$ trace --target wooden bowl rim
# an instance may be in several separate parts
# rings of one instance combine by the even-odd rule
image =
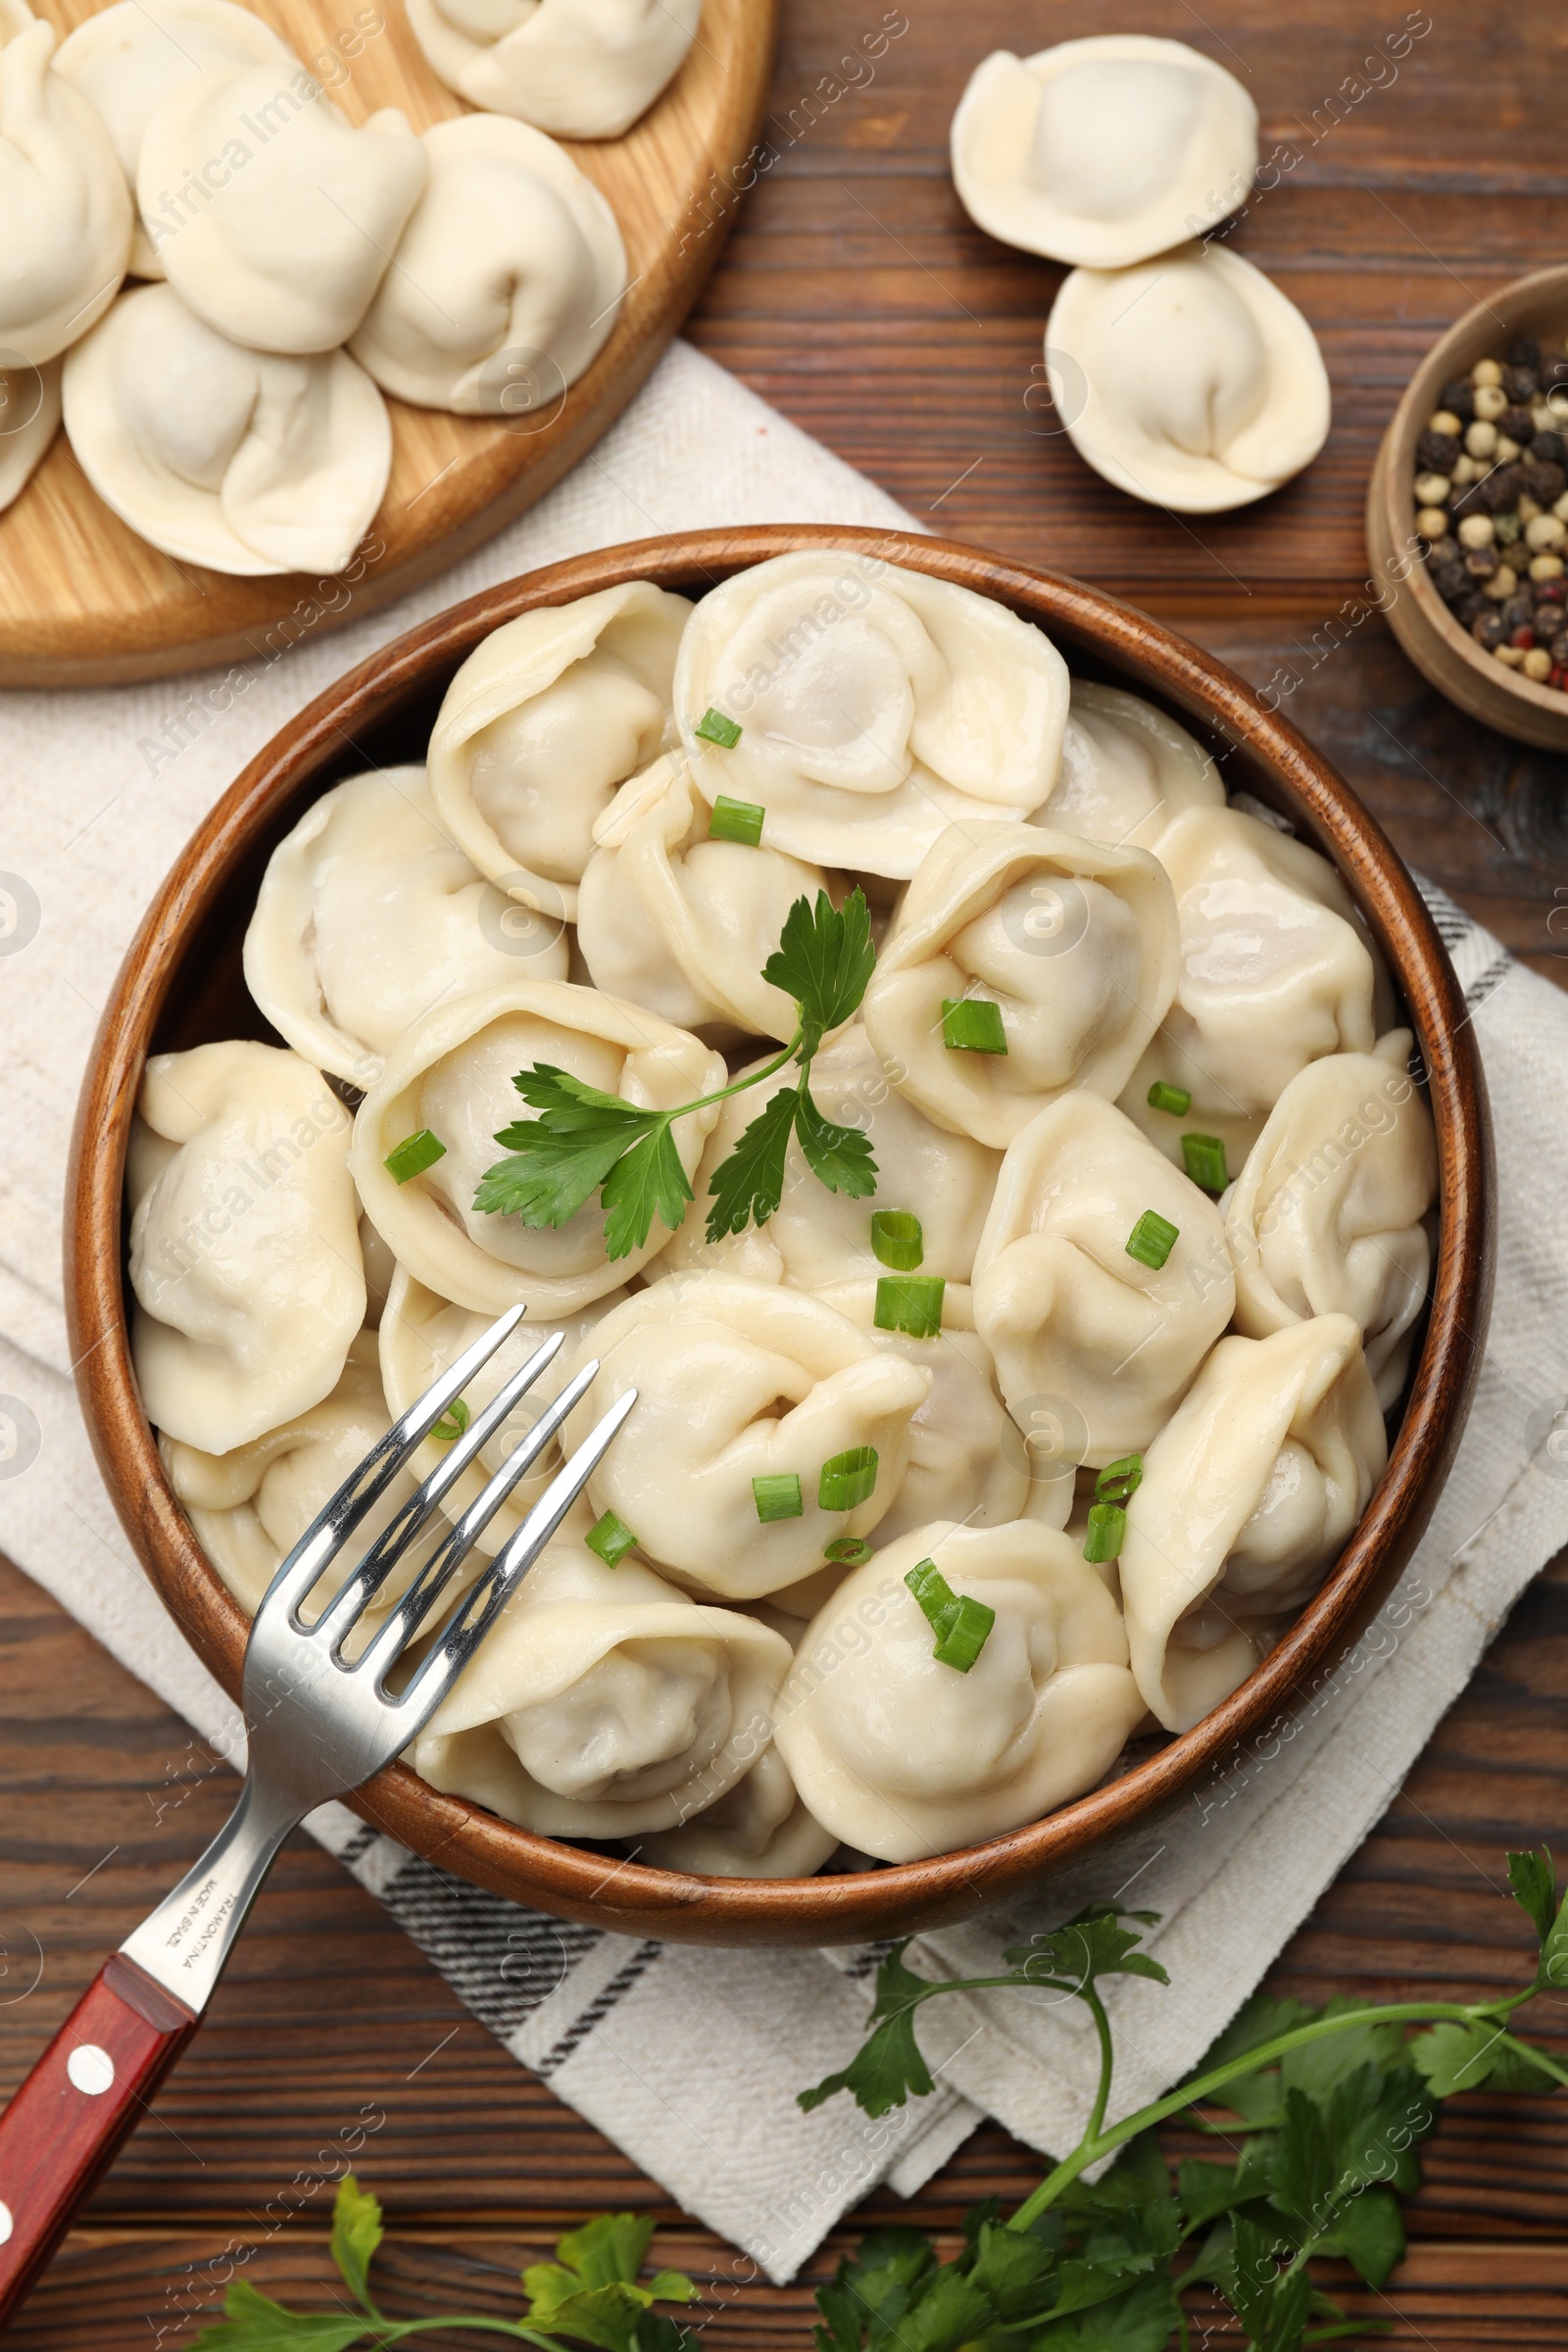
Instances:
[[[1179,1797],[1266,1720],[1286,1712],[1338,1664],[1414,1548],[1458,1440],[1484,1336],[1491,1273],[1491,1148],[1480,1063],[1454,969],[1416,886],[1369,810],[1294,728],[1214,658],[1132,608],[1081,583],[952,542],[890,531],[787,524],[695,531],[600,550],[491,587],[408,632],[330,686],[267,745],[199,826],[152,905],[109,994],[80,1096],[68,1186],[66,1291],[77,1386],[92,1442],[116,1506],[163,1600],[225,1690],[237,1695],[248,1622],[201,1552],[166,1477],[130,1368],[122,1269],[122,1203],[126,1138],[147,1050],[192,930],[281,802],[308,789],[348,741],[517,613],[635,577],[697,588],[772,556],[816,547],[880,558],[997,597],[1217,736],[1328,846],[1396,972],[1426,1063],[1440,1156],[1442,1216],[1428,1328],[1388,1467],[1338,1565],[1278,1645],[1234,1695],[1150,1759],[1038,1823],[927,1861],[807,1880],[705,1880],[619,1861],[518,1829],[393,1764],[348,1801],[412,1850],[508,1897],[607,1929],[721,1944],[824,1945],[959,1918],[1059,1866]]]
[[[1380,501],[1391,547],[1397,549],[1411,528],[1408,499],[1412,481],[1411,461],[1424,416],[1436,408],[1432,393],[1487,354],[1475,345],[1497,336],[1499,311],[1505,304],[1512,315],[1501,331],[1504,340],[1554,298],[1562,303],[1562,335],[1568,339],[1568,264],[1544,269],[1511,282],[1490,301],[1479,301],[1446,330],[1416,368],[1386,430],[1374,469],[1371,494]],[[1417,560],[1406,576],[1420,618],[1493,693],[1501,692],[1555,722],[1556,748],[1568,748],[1568,698],[1494,661],[1458,623],[1432,584],[1425,563]]]

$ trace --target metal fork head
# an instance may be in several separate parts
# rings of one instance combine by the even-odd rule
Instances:
[[[301,1607],[354,1531],[470,1380],[517,1325],[521,1308],[507,1312],[402,1415],[334,1494],[278,1570],[255,1616],[245,1657],[243,1694],[253,1776],[265,1777],[272,1796],[303,1812],[368,1780],[413,1740],[569,1510],[636,1397],[623,1396],[564,1464],[527,1517],[498,1553],[401,1693],[390,1691],[386,1682],[456,1579],[480,1533],[582,1399],[600,1368],[596,1358],[584,1365],[513,1449],[470,1507],[433,1549],[389,1616],[357,1657],[346,1658],[345,1646],[383,1585],[423,1537],[444,1497],[560,1349],[559,1335],[536,1350],[451,1446],[444,1459],[375,1540],[340,1591],[309,1625]]]

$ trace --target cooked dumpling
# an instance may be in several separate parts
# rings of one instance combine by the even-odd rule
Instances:
[[[73,450],[97,494],[141,536],[169,555],[223,572],[251,576],[306,571],[331,575],[348,563],[381,502],[391,465],[391,428],[381,394],[346,353],[284,360],[239,347],[196,317],[171,285],[149,285],[127,292],[66,359],[64,412]]]
[[[210,1453],[227,1453],[308,1410],[333,1392],[368,1302],[357,1233],[358,1211],[347,1164],[349,1116],[314,1067],[292,1053],[242,1040],[151,1056],[143,1081],[127,1163],[130,1281],[140,1309],[133,1318],[132,1355],[147,1415],[166,1435]]]
[[[910,1419],[932,1390],[930,1371],[882,1352],[847,1316],[801,1293],[717,1274],[670,1277],[632,1298],[595,1328],[591,1345],[604,1369],[565,1429],[568,1449],[628,1387],[639,1390],[638,1405],[588,1484],[594,1511],[613,1510],[654,1562],[705,1592],[741,1600],[777,1592],[820,1568],[829,1541],[869,1535],[892,1505],[908,1458]],[[764,1519],[755,1481],[795,1478],[799,1512]],[[873,1459],[838,1466],[865,1448]]]
[[[792,1078],[789,1069],[724,1103],[705,1151],[693,1201],[680,1232],[659,1260],[661,1272],[723,1270],[808,1290],[887,1271],[872,1249],[871,1220],[877,1211],[900,1210],[916,1215],[921,1227],[921,1273],[967,1284],[1001,1163],[1001,1154],[967,1136],[936,1126],[891,1084],[859,1022],[855,1022],[819,1053],[811,1066],[810,1093],[824,1118],[864,1134],[878,1167],[876,1190],[865,1199],[831,1193],[810,1172],[796,1137],[789,1144],[780,1206],[765,1225],[710,1245],[705,1234],[711,1177],[769,1099]]]
[[[762,842],[808,860],[907,879],[946,825],[978,817],[1023,817],[1047,798],[1056,779],[1067,705],[1067,675],[1061,657],[1040,629],[970,590],[853,552],[826,550],[786,554],[741,571],[702,600],[682,641],[674,687],[677,717],[697,789],[710,804],[721,796],[763,808]],[[698,732],[710,709],[741,729],[738,742],[718,747]]]
[[[868,1280],[834,1285],[816,1295],[861,1329],[885,1354],[897,1356],[931,1373],[931,1391],[910,1419],[907,1467],[890,1508],[873,1533],[878,1549],[911,1529],[941,1518],[968,1526],[994,1527],[1027,1516],[1057,1524],[1056,1505],[1070,1501],[1071,1482],[1032,1482],[1022,1442],[998,1397],[991,1352],[974,1329],[971,1298],[966,1286],[950,1286],[944,1294],[942,1328],[933,1338],[919,1338],[874,1325],[878,1283]]]
[[[527,977],[564,980],[569,959],[564,925],[540,926],[514,942],[503,926],[508,904],[448,839],[435,813],[422,767],[407,766],[355,776],[321,796],[272,854],[244,943],[245,981],[260,1009],[299,1054],[364,1089],[373,1083],[390,1049],[424,1013],[460,994]]]
[[[784,1637],[742,1612],[699,1604],[635,1559],[611,1570],[581,1544],[558,1540],[545,1550],[411,1751],[416,1770],[438,1788],[467,1797],[530,1831],[568,1838],[611,1838],[677,1827],[695,1810],[718,1800],[740,1779],[769,1732],[777,1685],[791,1661]]]
[[[385,109],[354,127],[306,70],[267,63],[241,69],[214,65],[183,79],[153,109],[142,138],[136,186],[143,222],[170,281],[200,317],[235,342],[282,355],[323,353],[344,342],[359,326],[426,179],[427,155],[400,111]]]
[[[1114,1098],[1169,1007],[1177,979],[1178,935],[1174,900],[1164,868],[1145,850],[1102,846],[1065,830],[968,823],[953,827],[926,856],[881,950],[862,1006],[866,1034],[901,1090],[940,1125],[1004,1150],[1042,1107],[1072,1087]],[[1004,1040],[974,1051],[954,1042],[969,1009],[963,1000],[978,1000]]]
[[[518,982],[458,998],[422,1018],[395,1047],[357,1114],[351,1163],[363,1204],[403,1266],[441,1297],[492,1317],[519,1300],[540,1320],[572,1314],[628,1280],[667,1238],[656,1215],[644,1247],[612,1262],[605,1252],[604,1210],[597,1193],[560,1228],[524,1227],[515,1215],[478,1211],[473,1204],[481,1177],[507,1154],[496,1131],[532,1114],[512,1086],[514,1075],[541,1062],[566,1069],[597,1088],[644,1107],[668,1110],[726,1084],[723,1060],[699,1041],[636,1006],[568,982]],[[389,1152],[427,1130],[443,1148],[440,1158],[400,1184],[384,1163]],[[674,1122],[671,1136],[689,1177],[716,1112],[709,1107]]]
[[[132,228],[131,198],[108,132],[91,103],[50,68],[58,35],[42,21],[25,24],[8,39],[0,23],[0,349],[38,368],[84,334],[111,303],[126,270]]]
[[[1142,1482],[1130,1499],[1119,1566],[1133,1673],[1149,1708],[1173,1733],[1189,1729],[1247,1680],[1276,1626],[1313,1594],[1364,1509],[1388,1455],[1383,1418],[1352,1319],[1333,1313],[1294,1325],[1260,1341],[1229,1336],[1215,1348],[1180,1408],[1145,1453]]]
[[[1258,162],[1258,116],[1249,92],[1223,67],[1181,42],[1138,34],[1108,34],[1067,41],[1022,60],[1004,50],[992,54],[974,71],[953,121],[952,168],[959,198],[976,223],[1002,241],[1057,261],[1108,270],[1154,256],[1221,220],[1243,203]]]
[[[203,1549],[245,1613],[253,1615],[283,1560],[390,1425],[371,1335],[362,1334],[352,1343],[341,1378],[325,1400],[225,1454],[211,1454],[165,1436],[160,1446],[170,1480]],[[402,1469],[381,1499],[360,1524],[305,1604],[313,1614],[339,1590],[369,1546],[414,1494],[418,1476]],[[437,1511],[432,1523],[403,1554],[365,1611],[365,1623],[374,1625],[407,1592],[423,1561],[450,1531],[450,1520]],[[449,1589],[454,1603],[484,1567],[484,1555],[473,1552]]]
[[[596,986],[647,1005],[680,1026],[721,1041],[748,1034],[790,1039],[798,1017],[793,1000],[762,978],[762,967],[777,947],[789,908],[803,895],[812,902],[827,887],[824,872],[774,849],[709,837],[710,809],[693,794],[684,758],[670,754],[624,786],[593,829],[597,847],[582,875],[577,913],[579,947]]]
[[[553,139],[521,122],[488,113],[439,122],[422,134],[430,174],[352,346],[356,358],[387,392],[417,405],[468,415],[507,416],[507,392],[523,389],[490,366],[501,355],[523,355],[538,378],[539,406],[548,413],[558,396],[583,373],[612,331],[628,273],[622,237],[608,202]]]
[[[686,1874],[726,1878],[781,1879],[811,1876],[828,1858],[841,1840],[815,1821],[801,1799],[775,1745],[768,1745],[742,1778],[722,1797],[674,1830],[643,1838],[636,1857],[649,1865]]]
[[[49,449],[62,417],[62,361],[58,358],[39,367],[0,370],[0,419],[6,428],[0,435],[0,512],[11,505],[21,493]]]
[[[1145,1447],[1166,1421],[1233,1312],[1234,1280],[1219,1212],[1192,1181],[1169,1165],[1118,1110],[1088,1091],[1076,1091],[1041,1113],[1007,1152],[976,1260],[973,1294],[976,1327],[992,1350],[1002,1391],[1021,1429],[1032,1432],[1038,1402],[1063,1406],[1082,1444],[1081,1460],[1100,1466]],[[1144,1255],[1129,1250],[1135,1240],[1144,1240]],[[1148,1261],[1166,1248],[1161,1264]]]
[[[1380,1039],[1373,1054],[1332,1054],[1309,1064],[1289,1083],[1224,1203],[1225,1228],[1237,1276],[1236,1328],[1255,1340],[1315,1315],[1348,1312],[1358,1325],[1381,1405],[1391,1409],[1403,1387],[1414,1322],[1425,1300],[1431,1249],[1424,1221],[1438,1194],[1436,1148],[1430,1113],[1407,1072],[1412,1033],[1398,1029]]]
[[[527,1316],[462,1392],[470,1420],[485,1408],[503,1386],[557,1332],[564,1334],[564,1347],[519,1398],[506,1422],[448,1492],[454,1516],[466,1509],[565,1386],[580,1358],[592,1352],[592,1328],[627,1296],[621,1288],[576,1312],[550,1320]],[[379,1328],[379,1363],[386,1404],[393,1417],[409,1409],[443,1372],[484,1334],[493,1318],[453,1304],[397,1267]],[[552,1441],[476,1541],[479,1549],[493,1552],[515,1530],[563,1463],[558,1441]],[[444,1451],[441,1440],[426,1439],[413,1458],[416,1473],[424,1476],[437,1467]]]
[[[578,884],[594,848],[594,828],[622,782],[655,760],[664,745],[677,647],[691,605],[645,582],[633,582],[564,605],[528,612],[490,634],[462,664],[445,696],[429,744],[427,772],[442,823],[481,872],[538,907],[575,921]]]
[[[1077,270],[1062,283],[1047,323],[1046,352],[1053,392],[1078,453],[1114,486],[1148,503],[1190,514],[1235,509],[1263,497],[1312,462],[1327,439],[1332,408],[1327,374],[1312,328],[1281,289],[1241,256],[1218,244],[1187,246],[1126,270]],[[1061,355],[1069,355],[1076,374],[1070,386],[1062,372]]]
[[[1095,1786],[1113,1762],[1145,1707],[1127,1665],[1127,1639],[1114,1601],[1063,1534],[1031,1522],[974,1531],[939,1522],[906,1534],[848,1578],[811,1624],[779,1695],[776,1742],[806,1805],[824,1827],[858,1849],[891,1862],[915,1861],[1021,1827]],[[936,1658],[934,1631],[903,1578],[931,1559],[956,1595],[978,1598],[997,1614],[978,1657],[966,1673]]]
[[[1237,1172],[1285,1087],[1299,1070],[1326,1054],[1370,1052],[1375,1039],[1374,998],[1381,991],[1373,953],[1338,870],[1304,844],[1239,810],[1198,808],[1178,817],[1160,838],[1158,856],[1174,886],[1180,929],[1180,971],[1174,1001],[1121,1097],[1121,1107],[1180,1165],[1184,1132],[1214,1136],[1225,1145],[1229,1174]],[[1149,1104],[1149,1088],[1160,1081],[1191,1095],[1189,1110],[1175,1116]]]
[[[643,114],[677,72],[696,34],[702,0],[409,0],[409,21],[428,63],[443,81],[476,108],[491,109],[564,138],[617,138]]]
[[[227,0],[120,0],[77,24],[57,52],[54,68],[89,100],[106,124],[129,190],[134,191],[145,130],[157,107],[176,88],[203,71],[236,72],[247,66],[272,66],[277,82],[286,84],[302,69],[286,44],[260,16]],[[136,220],[128,264],[131,275],[157,280],[166,274],[145,226]],[[160,215],[161,233],[172,233],[203,198],[186,187],[172,196]],[[237,159],[215,154],[204,162],[203,184],[211,191],[224,185]]]
[[[1215,763],[1188,732],[1148,701],[1121,689],[1073,678],[1059,781],[1030,821],[1052,829],[1066,829],[1106,845],[1153,850],[1164,827],[1190,807],[1224,807],[1225,796]]]

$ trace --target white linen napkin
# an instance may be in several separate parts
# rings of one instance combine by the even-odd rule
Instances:
[[[195,824],[259,747],[332,677],[416,620],[488,583],[572,553],[683,526],[791,520],[911,527],[890,500],[686,346],[677,344],[620,423],[531,515],[403,605],[252,665],[246,690],[215,713],[198,678],[103,691],[13,693],[0,700],[0,956],[6,1151],[0,1169],[0,1545],[227,1758],[243,1753],[235,1713],[155,1599],[119,1525],[92,1459],[71,1383],[60,1268],[64,1165],[76,1092],[100,1007],[147,900]],[[1434,892],[1475,1021],[1496,1121],[1501,1220],[1497,1302],[1470,1429],[1426,1541],[1379,1622],[1293,1720],[1254,1740],[1170,1821],[1009,1913],[926,1938],[914,1958],[924,1973],[980,1973],[1005,1941],[1096,1895],[1119,1893],[1164,1915],[1153,1944],[1174,1979],[1169,1991],[1127,1979],[1113,1997],[1123,2112],[1185,2072],[1248,1993],[1385,1806],[1525,1584],[1568,1538],[1568,1130],[1559,1075],[1568,1065],[1568,1004]],[[678,2200],[784,2281],[848,2206],[882,2180],[906,2194],[931,2175],[987,2111],[1046,2151],[1075,2140],[1088,2110],[1092,2065],[1076,2013],[1003,1994],[938,2004],[926,2039],[951,2054],[935,2096],[873,2125],[842,2098],[803,2118],[794,2093],[845,2062],[859,2037],[873,1954],[710,1953],[559,1924],[462,1884],[330,1804],[309,1826],[402,1923],[478,2018]]]

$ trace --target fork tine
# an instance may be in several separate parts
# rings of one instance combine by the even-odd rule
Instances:
[[[557,1356],[564,1344],[564,1332],[556,1332],[543,1342],[457,1439],[435,1470],[420,1485],[367,1550],[358,1567],[309,1629],[335,1650],[436,1509],[440,1500],[504,1423],[519,1398]]]
[[[276,1572],[256,1614],[280,1606],[293,1614],[361,1520],[384,1493],[409,1456],[466,1385],[510,1336],[527,1310],[520,1305],[509,1309],[396,1420],[322,1509]]]
[[[550,1542],[637,1401],[637,1390],[629,1389],[615,1401],[571,1455],[466,1599],[457,1618],[418,1668],[405,1692],[394,1702],[407,1719],[405,1741],[416,1736],[498,1619],[506,1603]]]
[[[590,1359],[541,1414],[430,1558],[423,1563],[411,1586],[361,1657],[352,1662],[355,1669],[368,1668],[373,1681],[380,1681],[425,1619],[509,1494],[547,1447],[599,1373],[598,1359]],[[369,1599],[368,1593],[351,1611],[345,1608],[343,1594],[333,1603],[330,1616],[342,1624],[321,1623],[334,1657]],[[376,1580],[377,1585],[394,1562],[388,1559]]]

